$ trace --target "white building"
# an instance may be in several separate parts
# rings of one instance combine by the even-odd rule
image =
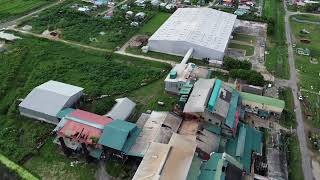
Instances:
[[[190,82],[191,83],[195,82],[198,78],[209,78],[210,73],[208,69],[196,66],[195,64],[191,63],[185,64],[181,63],[176,65],[175,66],[170,72],[167,76],[165,80],[165,89],[166,91],[174,94],[178,94],[180,90],[185,84]]]
[[[219,60],[223,60],[224,53],[227,47],[236,19],[236,15],[227,13],[209,8],[178,8],[172,16],[149,38],[148,47],[149,45],[149,50],[174,55],[183,56],[187,53],[189,49],[194,48],[191,57],[197,59]]]
[[[64,108],[70,107],[79,100],[83,93],[83,88],[51,80],[34,88],[27,96],[19,105],[20,114],[27,117],[54,124],[58,124],[59,120],[56,115]]]

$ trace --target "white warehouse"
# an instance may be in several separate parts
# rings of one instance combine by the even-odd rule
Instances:
[[[189,49],[193,48],[192,58],[199,59],[217,60],[222,61],[226,49],[232,32],[233,31],[236,19],[236,15],[208,8],[179,8],[170,17],[148,40],[148,49],[152,51],[181,56],[183,56],[187,53]]]

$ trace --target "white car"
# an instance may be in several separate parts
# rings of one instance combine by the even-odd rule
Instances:
[[[298,98],[300,101],[304,99],[302,98],[304,97],[300,96]]]

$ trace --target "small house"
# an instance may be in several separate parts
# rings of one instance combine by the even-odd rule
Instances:
[[[297,48],[296,50],[297,54],[306,56],[310,56],[310,50],[307,48]]]
[[[116,119],[123,120],[128,120],[129,116],[130,117],[134,110],[136,105],[136,103],[135,103],[129,99],[125,97],[126,98],[122,98],[116,99],[116,103],[117,102],[113,107],[106,115],[106,116],[111,118],[114,120],[118,120]]]

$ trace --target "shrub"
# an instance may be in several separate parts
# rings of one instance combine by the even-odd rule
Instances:
[[[247,61],[242,61],[238,60],[228,57],[227,56],[224,60],[224,62],[223,66],[228,70],[237,69],[241,69],[250,70],[252,66],[251,62]]]
[[[252,85],[263,86],[265,83],[263,76],[259,73],[255,71],[251,70],[238,69],[234,69],[230,71],[229,72],[230,77],[234,78],[238,78],[247,81],[247,83]]]

